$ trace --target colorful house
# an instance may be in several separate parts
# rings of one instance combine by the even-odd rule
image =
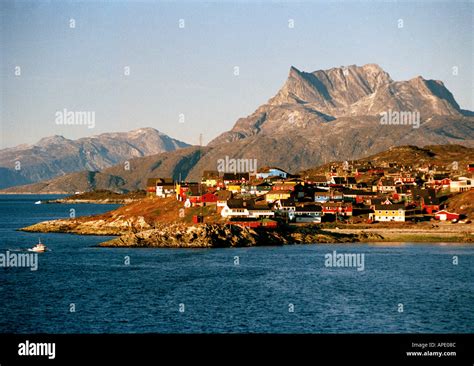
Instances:
[[[230,199],[222,209],[221,212],[221,217],[245,217],[264,218],[273,217],[274,213],[271,209],[267,204],[256,204],[254,200]]]
[[[227,190],[233,193],[237,193],[241,192],[241,185],[237,184],[229,184],[227,185],[226,186],[226,190]]]
[[[432,214],[435,212],[440,210],[440,202],[438,198],[429,196],[424,196],[422,197],[421,198],[421,207],[424,213],[428,214]]]
[[[396,192],[396,186],[395,182],[393,178],[383,178],[378,181],[377,185],[372,188],[374,188],[373,190],[377,192],[383,193],[387,193]]]
[[[249,189],[249,193],[252,194],[259,196],[259,195],[263,195],[267,193],[272,190],[272,184],[267,182],[262,182],[260,183],[255,183],[250,185]]]
[[[402,204],[391,204],[387,205],[375,205],[374,213],[369,215],[369,217],[376,221],[385,222],[395,221],[398,222],[405,222],[405,206]]]
[[[288,198],[292,197],[292,191],[286,190],[288,191],[284,191],[280,190],[282,191],[274,191],[268,192],[265,196],[266,201],[270,203],[272,203],[278,200],[285,199],[290,199]]]
[[[232,225],[237,225],[242,227],[259,228],[265,228],[272,229],[277,227],[278,225],[277,221],[265,218],[265,219],[252,218],[236,217],[232,217],[234,218],[230,218],[227,224]]]
[[[215,187],[217,186],[220,179],[219,176],[219,172],[217,171],[211,170],[207,170],[203,172],[202,179],[202,184],[203,184],[209,187]]]
[[[435,213],[435,219],[442,221],[453,220],[459,220],[460,215],[456,213],[452,213],[447,211],[448,210],[442,210]]]
[[[266,179],[272,177],[282,177],[280,178],[286,179],[287,178],[289,174],[285,171],[279,168],[275,167],[263,167],[257,171],[256,178],[259,179]]]
[[[324,191],[326,192],[315,192],[314,195],[314,201],[317,202],[322,203],[327,202],[329,201],[331,197],[331,193],[328,191]]]
[[[322,210],[324,214],[335,214],[345,216],[352,216],[353,208],[351,203],[335,202],[327,202],[322,204]]]
[[[230,184],[241,184],[249,181],[249,173],[224,173],[222,178],[224,183],[226,186]]]
[[[171,178],[149,178],[147,181],[147,196],[155,196],[163,198],[175,195],[175,181]]]
[[[298,223],[305,223],[303,222],[312,223],[321,223],[321,218],[323,214],[321,206],[317,205],[307,205],[300,207],[296,207],[294,211],[293,210],[289,212],[289,219]]]
[[[450,184],[450,191],[453,192],[462,192],[467,191],[473,188],[474,188],[474,180],[465,177],[461,177],[456,181],[451,181]]]

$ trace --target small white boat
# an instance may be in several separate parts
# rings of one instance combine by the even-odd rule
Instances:
[[[33,248],[28,249],[28,251],[35,252],[46,252],[47,248],[44,244],[43,245],[39,239],[38,245],[37,243]]]
[[[33,204],[40,204],[43,202],[41,201],[37,201]]]

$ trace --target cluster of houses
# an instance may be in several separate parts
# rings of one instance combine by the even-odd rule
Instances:
[[[204,171],[200,182],[187,182],[175,181],[170,178],[149,178],[147,184],[147,192],[148,196],[173,197],[187,207],[215,205],[217,212],[231,224],[254,227],[276,227],[279,222],[296,223],[319,223],[327,221],[345,221],[355,217],[367,222],[398,222],[428,220],[432,218],[443,220],[459,220],[459,214],[445,210],[441,198],[443,192],[462,192],[474,188],[474,180],[469,177],[460,177],[453,179],[450,173],[432,173],[412,170],[392,164],[380,167],[362,166],[341,169],[332,166],[326,174],[318,175],[293,175],[276,167],[265,167],[253,173],[220,173],[216,171]],[[474,167],[470,163],[467,173],[472,174]]]

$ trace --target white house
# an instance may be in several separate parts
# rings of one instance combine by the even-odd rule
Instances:
[[[473,188],[474,188],[474,180],[464,177],[460,177],[459,180],[454,181],[453,179],[450,183],[450,192],[462,192],[467,191]]]

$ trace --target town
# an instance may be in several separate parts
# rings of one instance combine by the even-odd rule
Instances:
[[[182,202],[184,211],[192,207],[215,206],[215,212],[227,224],[256,228],[275,228],[283,223],[292,225],[315,224],[330,222],[353,223],[402,222],[417,222],[433,220],[448,221],[455,223],[469,223],[468,217],[460,213],[447,210],[445,203],[448,197],[474,189],[474,163],[461,168],[455,161],[449,166],[420,165],[416,166],[404,165],[400,163],[384,163],[377,165],[370,162],[350,162],[329,164],[326,170],[318,174],[307,173],[291,174],[275,166],[264,167],[249,173],[228,173],[211,170],[204,171],[200,182],[175,181],[171,178],[149,178],[147,182],[147,196],[160,198],[173,197],[178,201]],[[206,219],[205,214],[197,214],[193,216],[193,223],[204,223]]]

